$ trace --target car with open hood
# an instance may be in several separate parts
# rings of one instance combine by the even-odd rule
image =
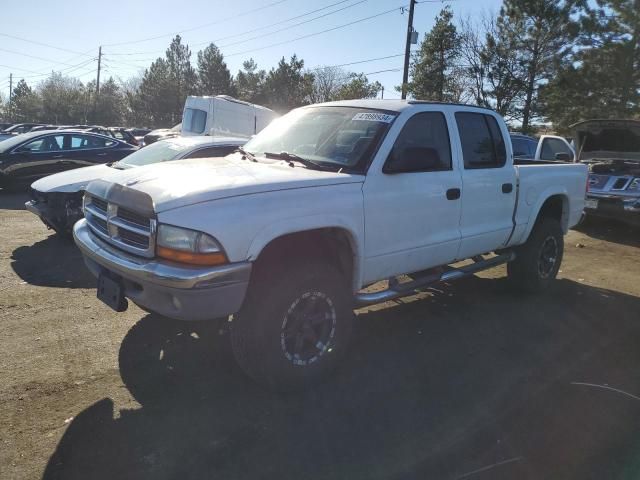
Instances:
[[[629,224],[640,226],[640,120],[628,120],[615,119],[611,120],[589,120],[572,125],[575,146],[579,161],[589,165],[589,176],[587,196],[585,206],[585,213],[589,216],[603,217],[619,220]]]

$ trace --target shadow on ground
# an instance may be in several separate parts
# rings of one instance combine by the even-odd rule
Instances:
[[[4,190],[0,188],[0,209],[9,210],[26,210],[24,205],[29,199],[29,195],[25,192],[15,192]]]
[[[574,228],[590,237],[629,246],[640,247],[640,226],[633,226],[620,222],[602,218],[592,217],[588,217],[585,221],[578,226]]]
[[[26,282],[33,285],[66,288],[95,288],[96,280],[86,268],[81,253],[72,240],[53,234],[48,237],[29,246],[22,246],[15,249],[12,254],[11,261],[11,266],[17,275]]]
[[[505,280],[471,278],[422,298],[358,315],[354,344],[338,372],[312,390],[286,396],[265,391],[243,376],[232,359],[227,335],[221,335],[217,324],[176,323],[153,315],[144,316],[128,333],[121,344],[119,360],[122,379],[142,408],[117,412],[108,397],[77,414],[53,453],[44,474],[45,479],[127,478],[152,479],[193,478],[395,479],[430,478],[446,479],[639,478],[640,402],[623,394],[571,382],[606,384],[640,394],[638,298],[561,279],[549,293],[534,297],[513,296]]]

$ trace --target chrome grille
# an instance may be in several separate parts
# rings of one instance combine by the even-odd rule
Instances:
[[[89,194],[85,194],[84,205],[84,214],[90,228],[100,238],[127,252],[151,258],[154,256],[156,223],[154,219],[146,217],[138,213]]]

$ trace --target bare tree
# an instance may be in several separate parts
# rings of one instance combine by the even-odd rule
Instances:
[[[314,77],[313,88],[310,97],[311,103],[317,103],[329,101],[335,99],[336,95],[349,79],[348,75],[342,68],[330,66],[324,66],[312,71]]]

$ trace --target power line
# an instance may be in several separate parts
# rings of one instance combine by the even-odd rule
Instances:
[[[212,43],[216,43],[220,41],[239,37],[262,30],[286,23],[318,12],[347,2],[352,0],[342,0],[311,11],[273,23],[252,29],[243,31],[243,32],[227,36],[204,42],[192,43],[191,46],[197,46]],[[155,54],[161,51],[159,50],[152,50],[154,51],[134,52],[127,52],[129,53],[119,52],[111,53],[108,55],[117,56],[129,56]]]
[[[71,53],[81,56],[89,56],[88,54],[60,47],[45,43],[27,39],[20,37],[3,33],[0,33],[0,36],[2,36],[30,43],[41,46]]]
[[[250,53],[294,42],[299,40],[308,38],[343,28],[368,20],[397,11],[401,8],[406,7],[406,5],[402,5],[392,9],[373,15],[331,28],[305,35],[288,40],[268,45],[258,48],[225,55],[226,58],[239,55]]]
[[[11,66],[4,65],[0,65],[0,66],[11,70],[15,70],[24,71],[28,73],[32,73],[35,75],[20,76],[21,79],[29,79],[41,77],[50,76],[53,72],[58,73],[63,73],[68,74],[81,68],[87,65],[95,60],[94,58],[88,60],[64,69],[58,70],[51,70],[45,73],[29,70]]]
[[[181,30],[180,31],[167,33],[133,41],[121,42],[106,44],[102,46],[118,46],[123,45],[136,44],[158,39],[183,33],[192,31],[225,22],[256,12],[261,11],[285,2],[289,0],[279,0],[269,4],[240,13],[236,15],[190,28]]]
[[[0,48],[0,51],[2,51],[13,54],[19,55],[25,57],[31,58],[48,62],[49,63],[65,65],[70,66],[74,66],[64,62],[53,61],[49,59],[42,57],[32,55],[21,52],[11,50],[2,48]]]
[[[341,8],[318,16],[283,28],[272,32],[270,32],[234,42],[225,45],[221,45],[220,48],[226,48],[231,46],[248,42],[257,39],[262,38],[288,30],[296,27],[328,16],[353,7],[366,2],[367,0],[360,0],[355,3],[346,6]]]
[[[399,57],[405,55],[401,53],[402,54],[398,54],[368,59],[351,62],[342,64],[325,66],[321,66],[310,69],[312,71],[318,71],[327,68],[336,68],[353,65],[371,62],[374,61],[386,59]]]
[[[255,36],[227,44],[228,45],[220,45],[220,48],[226,48],[231,46],[249,42],[260,38],[268,37],[277,33],[283,32],[291,29],[314,21],[356,6],[369,1],[367,0],[360,0],[355,3],[317,16],[274,31]],[[195,43],[190,46],[194,46],[203,45],[207,43],[216,43],[222,39],[217,39],[209,42]],[[139,62],[144,62],[153,61],[156,59],[130,59],[130,61]],[[325,10],[330,7],[325,7],[314,11]],[[269,27],[263,27],[253,30],[262,30]],[[294,18],[299,18],[302,16],[310,15],[307,13]],[[339,4],[349,0],[345,0],[336,3]],[[241,35],[244,35],[249,32],[245,32]],[[112,53],[108,55],[117,55]],[[231,35],[236,37],[239,35]],[[270,27],[278,24],[273,24]]]

